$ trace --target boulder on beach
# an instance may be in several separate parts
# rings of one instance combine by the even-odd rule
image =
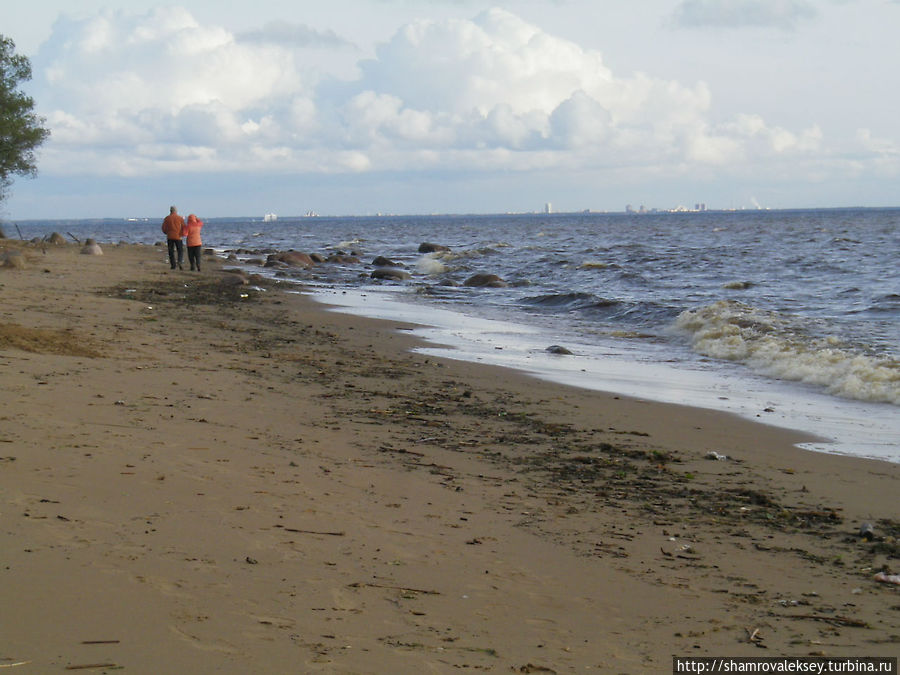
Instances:
[[[406,271],[395,268],[377,268],[371,274],[371,278],[375,279],[398,280],[407,280],[412,276]]]
[[[448,246],[433,243],[425,242],[420,244],[418,251],[420,253],[447,252],[451,250]]]
[[[280,263],[292,267],[297,267],[310,268],[315,264],[312,258],[308,254],[296,251],[285,251],[269,255],[267,258],[266,266],[277,266],[270,263]]]
[[[97,242],[92,238],[88,238],[85,242],[83,246],[80,251],[81,254],[90,255],[103,255],[103,251]]]
[[[249,279],[243,272],[238,274],[224,274],[219,281],[220,285],[224,287],[232,287],[248,285],[249,283]]]
[[[64,236],[57,232],[53,232],[52,234],[45,238],[45,242],[55,245],[66,245],[66,240]]]
[[[573,353],[568,349],[562,346],[558,345],[552,345],[548,347],[544,350],[549,353],[563,355],[572,355]]]
[[[470,277],[464,282],[464,286],[471,287],[486,287],[499,288],[506,287],[507,283],[498,276],[493,274],[475,274]]]

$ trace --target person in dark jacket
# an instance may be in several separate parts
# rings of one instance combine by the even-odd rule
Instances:
[[[176,267],[176,250],[177,252],[177,265],[179,269],[183,269],[183,261],[184,249],[182,239],[185,235],[185,220],[178,214],[176,206],[171,206],[169,215],[163,220],[162,227],[162,231],[167,237],[168,255],[171,267],[174,271]]]

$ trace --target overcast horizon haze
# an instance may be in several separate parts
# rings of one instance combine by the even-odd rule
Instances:
[[[142,0],[43,0],[35,3],[5,3],[0,10],[0,32],[31,60],[34,78],[24,86],[52,134],[38,153],[38,178],[16,178],[0,208],[0,221],[164,216],[170,204],[205,217],[320,214],[337,215],[540,212],[548,202],[556,212],[623,211],[626,206],[667,209],[704,203],[709,209],[897,207],[900,172],[900,91],[895,85],[900,65],[900,0],[645,0],[638,4],[604,0],[427,0],[335,0],[325,3],[260,0],[225,7],[211,0],[164,4]]]

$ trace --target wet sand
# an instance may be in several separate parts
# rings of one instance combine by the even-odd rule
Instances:
[[[409,326],[335,313],[270,281],[263,291],[209,258],[202,274],[169,270],[163,247],[102,244],[103,256],[81,255],[76,245],[33,246],[0,239],[0,250],[21,249],[24,265],[0,268],[0,393],[0,666],[16,673],[90,672],[183,673],[671,672],[671,656],[897,655],[900,638],[900,587],[875,581],[876,571],[900,572],[900,465],[801,451],[797,434],[719,413],[569,388],[497,368],[413,354]],[[873,540],[858,535],[863,521],[874,525]]]

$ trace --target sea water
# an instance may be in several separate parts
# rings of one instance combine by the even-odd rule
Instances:
[[[557,382],[645,398],[725,410],[764,422],[813,433],[823,438],[805,447],[900,462],[900,208],[635,214],[542,214],[282,218],[264,223],[262,217],[207,219],[203,243],[241,263],[277,250],[293,249],[326,256],[340,251],[357,255],[361,263],[325,263],[280,277],[298,283],[339,310],[421,324],[429,353],[517,368]],[[159,219],[21,222],[18,227],[26,238],[58,231],[106,242],[128,241],[150,243],[160,240]],[[411,274],[405,281],[374,281],[370,276],[375,256],[389,257]],[[506,284],[501,288],[468,287],[464,282],[475,273],[497,274]],[[426,254],[418,252],[421,242],[439,243],[449,250]],[[550,345],[563,345],[572,355],[548,354]]]

